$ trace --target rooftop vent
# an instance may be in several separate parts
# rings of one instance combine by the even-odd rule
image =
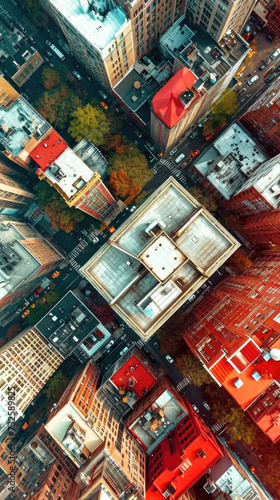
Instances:
[[[233,383],[234,383],[235,387],[238,389],[242,387],[244,383],[243,382],[240,378],[236,378]]]
[[[140,89],[141,87],[141,83],[139,81],[135,81],[133,85],[135,89]]]
[[[280,349],[276,348],[272,348],[274,349],[271,349],[270,353],[271,357],[274,361],[280,361]]]
[[[252,374],[252,378],[257,381],[260,379],[261,379],[261,375],[255,370]]]

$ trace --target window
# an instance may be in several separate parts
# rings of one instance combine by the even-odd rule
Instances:
[[[123,59],[124,63],[125,62],[127,61],[127,57],[125,56]]]
[[[124,37],[123,33],[121,33],[119,38],[120,40]]]

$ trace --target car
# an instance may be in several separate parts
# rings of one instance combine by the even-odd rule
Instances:
[[[159,152],[158,155],[158,157],[163,157],[163,152]]]
[[[130,210],[130,212],[133,212],[136,208],[136,206],[132,206]]]
[[[190,302],[191,302],[196,298],[195,294],[194,294],[190,296],[188,300]]]
[[[51,62],[48,63],[51,68],[55,68],[54,64]]]
[[[156,349],[160,349],[160,345],[156,340],[153,344]]]
[[[242,103],[245,102],[246,98],[242,98],[240,102]]]
[[[97,237],[93,237],[92,239],[92,243],[96,243],[99,242],[99,238]]]
[[[30,310],[26,309],[21,316],[23,317],[21,318],[24,318],[30,314]]]
[[[199,411],[198,407],[194,404],[192,404],[192,408],[198,413],[199,413]]]
[[[82,76],[76,71],[74,69],[73,74],[78,80],[82,80]]]
[[[109,341],[109,342],[105,347],[106,350],[108,350],[114,345],[115,341],[113,339]]]
[[[210,411],[210,407],[208,403],[205,401],[203,401],[202,405],[203,403],[203,405],[206,409],[206,410]]]
[[[135,135],[136,133],[137,137],[142,138],[142,134],[139,130],[135,130]]]
[[[108,98],[107,94],[104,94],[106,93],[101,90],[99,90],[99,94],[104,98],[102,99],[108,99]]]
[[[120,354],[121,357],[128,349],[128,347],[126,346],[120,351],[119,355]]]
[[[188,164],[188,161],[185,161],[180,164],[180,169],[184,169]]]
[[[246,88],[243,88],[238,91],[238,96],[242,96],[246,91]]]
[[[109,232],[112,233],[116,230],[115,227],[113,227],[113,226],[109,228]]]
[[[37,42],[35,38],[31,36],[29,36],[29,39],[31,43],[36,44]]]
[[[259,76],[257,75],[255,75],[247,81],[247,85],[250,86],[254,84],[259,78]]]
[[[196,156],[200,154],[200,150],[196,150],[190,154],[189,157],[191,159],[195,158]]]
[[[45,41],[47,42],[45,42],[47,46],[53,45],[52,44],[52,42],[48,40]]]
[[[92,82],[92,78],[88,75],[86,77],[89,82]]]
[[[272,42],[274,40],[275,36],[273,33],[269,33],[267,36],[267,39],[271,41]]]
[[[277,71],[275,71],[269,75],[265,80],[266,85],[267,84],[271,83],[278,74]]]
[[[36,306],[35,302],[34,304],[33,302],[30,306],[31,308],[35,308]]]
[[[169,363],[173,363],[174,361],[174,359],[168,354],[164,357],[166,357],[166,359]]]
[[[57,270],[52,274],[52,278],[54,279],[57,278],[60,274],[61,273]]]
[[[43,51],[45,52],[47,56],[51,58],[53,56],[52,52],[51,52],[48,50]]]
[[[263,70],[266,68],[266,64],[264,63],[263,63],[259,66],[258,70],[262,71]]]
[[[44,58],[45,62],[50,63],[50,59],[46,56],[44,56]]]
[[[256,469],[252,464],[250,467],[249,465],[249,469],[254,475],[256,473]]]
[[[178,148],[175,148],[170,151],[170,155],[173,156],[178,150]]]
[[[279,48],[272,52],[271,56],[270,54],[270,59],[273,60],[274,60],[279,57],[280,53],[280,48]]]
[[[106,110],[108,110],[108,105],[102,101],[101,103],[100,101],[100,105]]]
[[[135,145],[138,145],[139,143],[139,141],[135,140],[133,141]]]

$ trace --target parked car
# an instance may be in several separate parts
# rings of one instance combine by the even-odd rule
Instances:
[[[273,60],[274,60],[280,56],[280,48],[276,49],[275,52],[274,50],[270,56],[270,59]]]
[[[269,75],[265,80],[266,85],[267,84],[271,83],[278,74],[277,71],[275,71]]]
[[[246,88],[243,88],[238,91],[238,96],[242,96],[246,91]]]
[[[174,361],[174,359],[168,354],[166,355],[166,359],[169,363],[173,363]]]
[[[190,302],[191,302],[196,298],[195,294],[194,294],[190,296],[188,300]]]
[[[199,413],[199,411],[198,407],[194,404],[192,404],[192,408],[198,413]]]
[[[135,130],[135,135],[136,133],[137,137],[142,138],[142,134],[139,130]]]
[[[130,210],[130,212],[134,212],[132,211],[136,210],[136,206],[132,206]]]
[[[60,274],[61,273],[57,270],[52,274],[52,278],[54,279],[57,278]]]
[[[257,75],[255,75],[247,81],[247,85],[250,86],[254,84],[259,78],[259,76]]]
[[[106,110],[108,110],[108,105],[102,101],[101,100],[100,105]]]
[[[128,349],[128,348],[126,345],[120,352],[120,356],[122,356]]]
[[[29,35],[29,38],[30,42],[34,44],[35,45],[37,43],[36,39],[32,36]]]
[[[153,344],[156,349],[160,349],[160,344],[156,341],[155,340],[154,344]]]
[[[30,314],[30,310],[27,309],[23,312],[22,317],[23,318],[24,318]]]
[[[190,154],[189,157],[191,159],[195,158],[196,156],[200,154],[200,150],[196,150]]]
[[[82,80],[82,76],[76,71],[74,69],[73,74],[78,80]]]
[[[109,342],[105,347],[106,350],[108,350],[114,345],[115,341],[113,339],[109,341]]]
[[[49,46],[52,45],[52,42],[48,40],[47,39],[45,43],[47,43],[45,44]]]
[[[205,401],[203,401],[202,405],[203,403],[203,405],[206,409],[206,410],[210,411],[210,407],[208,403]]]
[[[262,63],[259,67],[258,69],[262,71],[263,70],[270,64],[271,60],[269,59],[268,59]]]
[[[170,151],[170,155],[173,156],[178,150],[178,148],[175,148]]]
[[[188,164],[188,161],[185,161],[180,164],[180,169],[184,169]]]
[[[101,95],[103,99],[107,99],[108,98],[107,94],[104,94],[106,93],[101,90],[99,90],[99,94]]]

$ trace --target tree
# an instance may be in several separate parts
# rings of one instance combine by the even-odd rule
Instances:
[[[135,201],[135,205],[140,205],[148,196],[151,192],[151,190],[144,190],[135,198],[134,203]]]
[[[183,377],[191,376],[193,384],[196,386],[201,386],[205,384],[213,384],[213,379],[205,369],[202,364],[193,354],[189,352],[190,353],[183,353],[176,359],[176,363]],[[186,345],[185,348],[186,351]]]
[[[199,186],[193,186],[188,189],[189,193],[197,199],[197,201],[207,208],[207,210],[211,212],[211,213],[215,213],[217,211],[218,205],[217,201],[213,197],[206,194],[203,191]]]
[[[48,91],[44,92],[43,96],[39,98],[36,104],[36,108],[41,115],[58,129],[62,129],[66,127],[69,121],[71,115],[81,104],[80,98],[76,96],[74,92],[65,85],[60,85],[62,86],[52,88]],[[48,80],[48,85],[52,85],[51,84]]]
[[[29,8],[32,14],[33,13],[38,12],[40,9],[39,5],[37,0],[23,0],[23,2],[27,8]]]
[[[57,402],[60,398],[67,386],[69,382],[68,378],[63,374],[61,370],[58,370],[52,377],[49,381],[47,385],[45,387],[43,391],[46,397],[46,408],[48,412],[52,407],[54,402]]]
[[[45,295],[46,301],[46,302],[48,305],[52,305],[56,303],[62,296],[63,295],[57,287],[53,286],[53,288]]]
[[[36,304],[35,308],[30,310],[30,313],[27,318],[28,322],[30,325],[34,325],[39,321],[40,321],[43,316],[48,312],[49,308],[48,304],[46,302],[42,302],[38,301]]]
[[[7,331],[6,334],[7,339],[9,340],[15,337],[21,330],[21,326],[18,324],[14,324],[10,326]]]
[[[47,67],[42,72],[41,78],[43,85],[46,90],[49,90],[55,87],[60,86],[63,84],[61,77],[58,71]]]
[[[129,204],[132,199],[139,193],[140,187],[136,185],[135,181],[127,175],[127,173],[122,169],[118,170],[120,171],[112,172],[110,178],[109,185],[112,190],[116,196],[123,198],[127,198],[125,203]]]
[[[230,265],[236,266],[243,272],[248,269],[253,265],[253,262],[247,257],[246,253],[243,249],[239,248],[227,261],[229,265]]]
[[[73,120],[72,118],[68,131],[73,138],[78,142],[84,139],[94,142],[97,146],[104,144],[104,136],[109,132],[110,128],[110,122],[102,110],[96,107],[92,107],[89,103],[85,107],[80,107],[72,113]]]
[[[238,101],[238,97],[236,92],[230,89],[226,89],[221,95],[219,99],[211,106],[211,110],[214,114],[207,120],[203,126],[203,135],[207,136],[214,132],[217,126],[223,121],[227,121],[229,117],[233,115],[238,111],[239,107]]]
[[[152,171],[148,167],[146,156],[140,153],[139,149],[131,146],[126,154],[116,154],[109,162],[110,165],[108,171],[109,177],[113,172],[117,172],[120,170],[124,170],[129,177],[134,180],[135,184],[141,189],[143,188],[147,181],[147,180],[151,180],[154,176]]]

